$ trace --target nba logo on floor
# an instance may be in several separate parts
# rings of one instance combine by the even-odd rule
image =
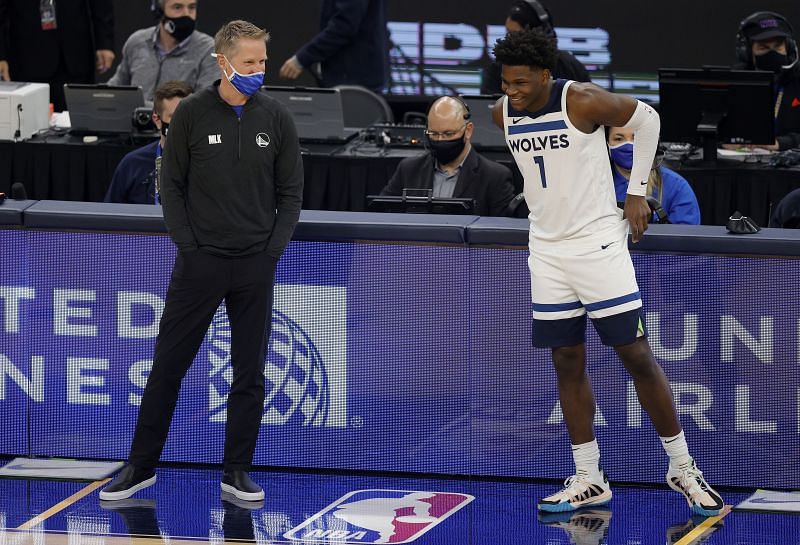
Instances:
[[[456,493],[385,490],[359,490],[347,494],[295,528],[283,535],[286,539],[308,543],[347,544],[391,543],[396,544],[413,542],[423,534],[431,530],[474,499],[471,495]]]

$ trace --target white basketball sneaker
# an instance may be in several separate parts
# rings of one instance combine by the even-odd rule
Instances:
[[[724,507],[724,502],[720,496],[705,480],[702,473],[696,466],[693,459],[691,465],[683,469],[677,469],[670,467],[665,479],[671,488],[684,496],[693,512],[705,516],[711,516],[718,515]]]
[[[557,512],[572,511],[585,506],[596,506],[608,504],[612,498],[612,493],[605,474],[600,470],[600,478],[591,478],[587,475],[577,474],[570,477],[565,481],[564,488],[556,493],[539,500],[538,505],[539,510],[547,512]]]

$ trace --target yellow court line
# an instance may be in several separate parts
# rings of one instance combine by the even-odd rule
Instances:
[[[706,519],[677,542],[673,545],[688,545],[695,541],[710,530],[715,524],[721,520],[731,512],[731,508],[726,505],[720,515],[710,517]]]
[[[43,521],[70,506],[110,481],[110,477],[105,479],[93,482],[77,492],[16,528],[18,530],[26,530],[34,527]]]

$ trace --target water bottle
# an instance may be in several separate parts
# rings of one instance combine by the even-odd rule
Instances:
[[[40,13],[42,30],[55,30],[57,27],[56,17],[55,0],[40,0]]]

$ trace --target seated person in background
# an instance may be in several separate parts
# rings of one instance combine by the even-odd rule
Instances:
[[[777,76],[776,117],[776,141],[773,145],[756,146],[772,150],[782,150],[800,147],[800,66],[798,66],[798,49],[791,25],[782,15],[772,12],[764,11],[754,13],[741,21],[737,35],[737,56],[739,63],[733,68],[774,72]],[[736,145],[724,145],[728,149],[741,147]]]
[[[517,32],[534,28],[539,28],[548,35],[555,37],[554,25],[549,12],[542,3],[535,0],[515,0],[509,10],[505,25],[508,33]],[[591,80],[588,72],[582,63],[569,51],[558,50],[556,65],[552,73],[553,79],[565,79],[583,82],[590,82]],[[501,83],[501,65],[494,61],[482,70],[481,87],[481,93],[489,95],[502,94]]]
[[[158,204],[158,199],[156,194],[157,162],[166,143],[169,124],[176,109],[181,100],[192,94],[192,88],[182,81],[171,81],[165,83],[156,91],[154,100],[153,121],[161,133],[160,139],[125,155],[115,170],[110,185],[103,202],[138,204]]]
[[[651,196],[657,200],[667,214],[670,222],[674,224],[689,224],[696,225],[700,224],[700,212],[698,203],[695,195],[687,180],[674,171],[663,166],[653,165],[648,181],[647,196]],[[634,133],[632,129],[620,127],[607,127],[607,139],[610,152],[617,202],[625,202],[633,159]],[[659,218],[654,214],[651,223],[657,223]]]
[[[776,228],[800,229],[800,189],[795,189],[785,196],[778,204],[775,208],[769,221],[769,228]]]
[[[476,200],[475,214],[485,216],[505,216],[507,207],[514,196],[511,171],[506,167],[479,155],[472,147],[470,143],[474,128],[468,107],[461,99],[452,97],[439,97],[432,105],[428,114],[426,136],[430,152],[420,156],[409,157],[402,160],[381,195],[401,195],[404,189],[432,189],[434,197],[451,198],[471,198]]]
[[[214,51],[214,42],[211,36],[195,30],[197,0],[151,0],[153,14],[160,19],[157,25],[135,31],[123,45],[121,61],[114,75],[108,82],[109,85],[132,85],[141,87],[147,101],[152,101],[156,90],[163,81],[183,81],[196,90],[211,85],[219,76],[216,60],[211,56]]]

